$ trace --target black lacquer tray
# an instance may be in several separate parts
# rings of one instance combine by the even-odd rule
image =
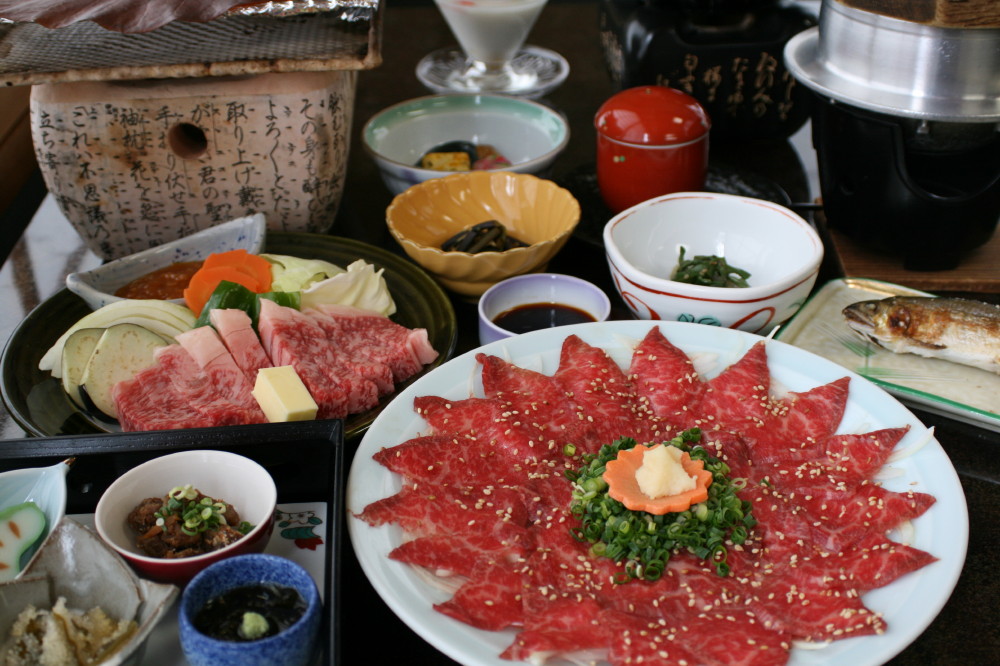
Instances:
[[[322,625],[329,632],[321,632],[320,664],[327,666],[339,663],[339,586],[344,502],[344,452],[343,421],[323,420],[196,429],[90,435],[73,435],[6,440],[0,443],[0,471],[52,465],[69,458],[73,459],[67,478],[67,514],[92,513],[105,489],[124,472],[152,458],[181,450],[210,449],[226,450],[251,458],[266,468],[275,480],[279,504],[302,502],[325,502],[327,506],[324,538],[326,555],[323,588],[324,605]]]

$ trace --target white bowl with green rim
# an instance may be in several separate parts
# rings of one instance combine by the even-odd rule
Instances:
[[[476,145],[490,145],[509,161],[511,165],[489,170],[503,170],[542,176],[568,143],[570,131],[565,118],[558,112],[539,103],[524,99],[499,95],[471,94],[450,94],[420,97],[396,104],[381,111],[367,121],[362,131],[362,142],[366,151],[376,162],[386,185],[393,194],[399,194],[413,185],[454,173],[418,167],[421,157],[433,148],[452,141],[466,141]]]

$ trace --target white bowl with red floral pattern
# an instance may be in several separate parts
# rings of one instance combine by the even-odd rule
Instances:
[[[603,237],[609,266],[617,292],[631,312],[639,319],[691,322],[726,327],[764,334],[791,317],[806,301],[817,279],[824,252],[822,241],[812,225],[790,209],[768,201],[748,197],[704,192],[680,192],[650,199],[617,214],[604,226]],[[722,256],[729,265],[750,272],[746,287],[705,286],[672,280],[683,247],[686,259],[696,256]]]

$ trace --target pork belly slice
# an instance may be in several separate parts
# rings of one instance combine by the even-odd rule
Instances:
[[[215,328],[237,365],[244,373],[251,385],[255,385],[258,369],[273,366],[263,347],[256,332],[253,328],[251,319],[245,311],[238,309],[212,309],[209,314],[211,324]]]
[[[426,329],[409,329],[378,313],[345,305],[324,305],[318,308],[306,310],[306,314],[314,318],[327,334],[329,340],[334,341],[346,353],[357,359],[365,359],[387,365],[391,368],[394,381],[399,382],[411,377],[438,357],[438,352],[431,346]]]
[[[292,365],[319,407],[318,418],[342,418],[348,415],[365,411],[376,406],[381,392],[380,385],[392,380],[388,368],[380,370],[372,364],[354,362],[340,351],[339,346],[331,343],[314,319],[295,309],[282,306],[268,300],[262,300],[258,328],[262,345],[275,366]],[[373,381],[372,376],[377,374],[379,382]]]

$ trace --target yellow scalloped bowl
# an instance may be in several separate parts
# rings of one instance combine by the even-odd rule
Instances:
[[[580,218],[580,205],[570,192],[550,181],[526,174],[502,171],[458,173],[412,186],[394,198],[386,212],[388,228],[407,254],[446,288],[465,297],[477,298],[492,285],[511,276],[543,270],[569,238]],[[447,252],[440,249],[441,244],[467,227],[489,220],[496,220],[505,225],[509,234],[525,242],[529,246],[500,252]]]

